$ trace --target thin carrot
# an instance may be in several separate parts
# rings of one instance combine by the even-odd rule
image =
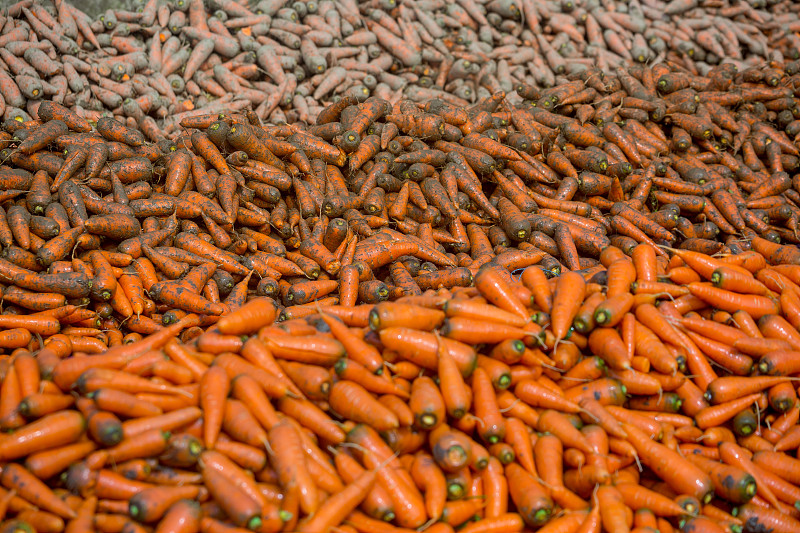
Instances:
[[[204,413],[203,424],[203,440],[206,448],[213,449],[222,426],[222,420],[224,413],[225,400],[230,391],[230,380],[225,370],[217,365],[208,369],[201,379],[199,393],[201,407]]]
[[[367,496],[376,479],[376,473],[372,470],[368,470],[346,486],[346,488],[324,502],[312,517],[299,523],[297,530],[301,532],[321,532],[326,531],[342,522]]]

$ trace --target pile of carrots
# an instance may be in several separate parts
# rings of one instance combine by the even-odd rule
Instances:
[[[159,532],[435,533],[596,532],[800,532],[800,247],[800,61],[790,59],[796,48],[796,4],[783,1],[761,10],[756,3],[628,2],[627,10],[510,1],[298,2],[263,1],[252,9],[231,0],[216,0],[213,13],[201,1],[147,2],[140,14],[109,10],[95,23],[62,1],[53,16],[37,2],[22,0],[0,15],[0,295],[0,532]],[[645,37],[658,60],[623,63]],[[747,45],[746,59],[720,62],[732,38]],[[652,36],[639,25],[652,18]],[[705,58],[687,40],[706,48]]]
[[[270,297],[255,297],[188,342],[180,334],[204,321],[193,312],[148,337],[91,355],[54,334],[36,354],[22,347],[1,360],[0,421],[8,432],[0,438],[0,532],[362,532],[597,532],[795,532],[800,530],[800,461],[794,457],[800,443],[796,376],[800,371],[800,265],[771,265],[754,250],[718,258],[678,249],[668,259],[649,244],[639,244],[630,257],[612,245],[601,252],[602,285],[585,273],[571,271],[549,280],[536,265],[523,270],[519,280],[499,265],[481,268],[472,287],[433,290],[377,304],[317,306],[308,316],[275,322],[279,309]],[[632,285],[659,284],[659,290],[632,293]],[[697,278],[677,284],[658,279]]]

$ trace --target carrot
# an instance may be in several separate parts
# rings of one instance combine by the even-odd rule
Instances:
[[[758,322],[759,328],[764,337],[772,339],[782,339],[786,341],[796,350],[800,346],[800,335],[796,334],[793,327],[782,317],[775,315],[764,315]]]
[[[712,477],[717,495],[733,503],[738,504],[747,503],[756,493],[756,481],[750,474],[737,468],[704,458],[698,455],[689,454],[687,457],[690,461],[702,469]]]
[[[736,516],[744,522],[748,524],[752,524],[756,527],[768,528],[776,533],[787,533],[794,530],[800,525],[800,521],[782,512],[768,508],[760,507],[753,503],[748,503],[741,506],[736,509]]]
[[[160,459],[165,465],[176,466],[192,466],[196,464],[199,456],[203,450],[202,441],[191,434],[186,433],[174,435],[169,437],[166,450]],[[263,467],[266,461],[265,457],[259,466]],[[232,449],[238,443],[230,443]],[[148,472],[147,476],[151,475]]]
[[[745,375],[749,373],[753,364],[752,359],[739,353],[732,349],[727,345],[688,331],[686,334],[707,356],[718,364],[723,368],[728,369],[733,373],[739,375]]]
[[[58,137],[68,132],[68,126],[63,120],[53,119],[35,129],[17,148],[22,154],[29,155],[42,149]]]
[[[542,432],[549,432],[556,436],[568,447],[575,447],[588,454],[593,452],[591,445],[587,440],[570,422],[566,415],[554,410],[548,409],[541,413],[537,422],[537,429]]]
[[[457,472],[473,460],[473,451],[478,445],[472,441],[468,436],[455,429],[449,427],[445,424],[441,424],[429,433],[429,441],[434,459],[441,469],[447,472]]]
[[[266,439],[266,433],[260,426],[248,407],[237,400],[229,399],[225,402],[222,423],[222,427],[226,434],[238,442],[244,443],[254,447],[261,447]]]
[[[169,431],[192,423],[201,417],[202,412],[199,408],[192,406],[188,406],[179,408],[161,415],[126,420],[122,423],[124,436],[126,439],[143,433],[153,429],[160,429],[164,431]]]
[[[309,365],[288,361],[280,361],[279,363],[291,380],[295,383],[305,396],[315,401],[326,400],[330,391],[331,379],[331,374],[328,369],[314,365]]]
[[[769,405],[776,411],[780,413],[784,413],[793,407],[797,400],[797,395],[792,383],[786,382],[772,387],[768,392],[768,397]]]
[[[153,285],[148,289],[152,297],[163,303],[192,313],[214,315],[220,315],[224,313],[225,309],[222,305],[210,301],[192,292],[185,287],[168,281],[162,281]]]
[[[443,513],[447,497],[446,478],[434,461],[433,457],[423,452],[418,452],[415,456],[411,467],[410,472],[415,482],[425,494],[425,506],[428,516],[433,517],[440,517]]]
[[[711,275],[710,280],[713,285],[721,289],[734,291],[738,293],[766,295],[768,291],[767,287],[760,282],[747,275],[743,274],[737,270],[725,267],[719,267]]]
[[[724,442],[719,445],[720,459],[726,464],[737,467],[751,475],[756,481],[756,486],[757,494],[767,500],[773,505],[777,505],[777,499],[769,486],[761,480],[759,470],[752,463],[746,451],[734,443],[730,442]]]
[[[294,361],[327,366],[332,366],[338,359],[344,355],[345,350],[342,344],[336,340],[323,335],[305,335],[301,336],[283,335],[275,335],[265,338],[266,345],[276,357]]]
[[[406,359],[427,368],[436,368],[437,364],[436,354],[440,343],[444,344],[454,357],[463,375],[469,375],[474,367],[476,360],[474,349],[460,342],[444,338],[437,338],[433,333],[421,332],[408,328],[393,327],[380,330],[380,337],[385,346],[389,347]]]
[[[318,491],[308,472],[305,462],[305,458],[301,456],[299,438],[294,427],[287,422],[282,421],[269,429],[269,440],[272,453],[273,465],[277,472],[281,483],[285,490],[299,490],[300,504],[304,512],[311,515],[318,507]]]
[[[666,517],[683,515],[686,511],[670,498],[641,486],[630,483],[620,483],[615,486],[622,496],[626,504],[634,510],[645,509],[650,509],[657,515]]]
[[[626,513],[626,505],[622,496],[615,486],[601,486],[596,491],[597,504],[600,509],[601,521],[605,529],[616,531],[624,531],[628,529],[628,525]]]
[[[497,405],[496,399],[490,377],[483,368],[477,368],[473,373],[472,378],[473,400],[473,408],[475,412],[475,416],[483,422],[480,433],[483,440],[491,444],[501,441],[505,433],[505,423]]]
[[[226,515],[237,525],[253,529],[259,528],[262,524],[261,513],[261,506],[237,486],[234,482],[218,471],[212,468],[203,468],[203,479],[206,487],[216,502],[224,510]]]
[[[112,388],[126,392],[141,392],[164,393],[178,394],[185,395],[185,391],[179,388],[161,383],[157,383],[121,370],[115,370],[104,368],[90,368],[83,373],[78,379],[75,386],[82,392],[91,392],[103,388]]]
[[[506,478],[508,479],[509,495],[519,510],[525,523],[531,527],[537,527],[547,522],[550,518],[552,512],[553,504],[540,483],[529,473],[514,462],[505,467]]]
[[[84,419],[77,411],[63,410],[43,417],[18,429],[12,434],[0,438],[2,445],[0,456],[3,460],[13,460],[46,449],[72,443],[80,436],[84,429]]]
[[[447,413],[452,417],[458,419],[466,415],[470,408],[471,400],[466,384],[456,363],[449,351],[445,349],[441,349],[441,344],[438,353],[438,363],[437,370],[439,378],[439,385]]]
[[[761,468],[779,476],[792,483],[795,483],[796,473],[794,466],[796,459],[792,458],[785,454],[768,450],[756,452],[751,460]]]
[[[65,395],[52,394],[34,393],[23,398],[16,409],[26,418],[36,418],[62,410],[72,405],[74,399]]]
[[[117,416],[112,413],[97,410],[95,405],[92,401],[82,398],[77,401],[77,406],[82,413],[86,417],[87,425],[87,431],[90,437],[97,442],[105,446],[113,446],[118,444],[123,438],[123,430],[121,422]]]
[[[159,520],[164,516],[172,505],[183,499],[192,499],[197,497],[200,488],[196,486],[172,487],[165,486],[149,488],[138,493],[131,498],[128,503],[130,516],[141,522],[149,522]]]
[[[447,318],[441,330],[446,337],[471,344],[477,344],[482,339],[488,343],[500,342],[504,339],[512,338],[521,339],[541,336],[541,328],[535,324],[530,324],[524,329],[491,322],[487,323],[460,317]]]
[[[430,330],[440,325],[444,319],[444,313],[440,311],[432,309],[428,309],[413,305],[394,303],[382,303],[377,305],[370,313],[369,318],[370,327],[374,330],[378,331],[385,328],[396,327],[413,327],[417,329]]]
[[[201,405],[204,413],[203,426],[203,440],[206,448],[214,448],[222,423],[225,400],[230,391],[230,380],[225,370],[220,367],[215,366],[208,369],[200,380],[200,388],[199,392]]]
[[[12,366],[7,372],[3,382],[0,386],[0,424],[6,429],[14,429],[24,425],[24,419],[18,411],[18,406],[22,399],[18,375],[16,367]]]
[[[239,466],[232,460],[218,450],[206,450],[201,452],[197,460],[203,470],[213,470],[220,474],[234,485],[238,490],[263,507],[268,504],[265,494],[260,491],[255,480],[246,473],[244,469]]]
[[[558,341],[564,338],[584,297],[586,283],[582,276],[572,272],[568,272],[559,276],[553,296],[553,304],[551,312],[551,324],[552,330]]]
[[[628,435],[628,440],[636,449],[643,464],[649,467],[670,486],[681,493],[693,495],[704,501],[710,501],[713,487],[710,477],[675,452],[649,439],[645,433],[630,424],[623,423],[623,429]]]
[[[515,314],[527,321],[528,316],[528,312],[522,304],[511,291],[511,289],[495,269],[485,268],[480,271],[475,277],[475,286],[482,295],[493,304],[505,310]]]
[[[792,380],[788,377],[772,376],[744,377],[726,376],[715,379],[710,383],[704,396],[712,403],[717,404],[727,402],[747,395],[756,393],[778,384]]]
[[[39,105],[38,112],[39,118],[47,122],[54,120],[60,120],[66,123],[69,128],[77,132],[87,132],[91,131],[91,125],[82,117],[73,111],[54,101],[44,101]]]
[[[743,310],[750,314],[753,318],[759,318],[767,314],[776,314],[778,311],[778,304],[771,299],[765,296],[736,294],[701,283],[689,283],[688,287],[693,295],[720,309],[732,312],[739,310]]]
[[[563,412],[576,413],[580,412],[581,408],[577,405],[567,400],[562,396],[543,386],[532,380],[523,380],[515,386],[514,393],[516,397],[533,407],[548,409],[556,409]]]
[[[340,415],[357,422],[367,423],[380,431],[384,431],[398,427],[399,423],[394,413],[373,398],[367,390],[357,383],[345,380],[335,383],[331,388],[329,399],[332,409]]]
[[[96,446],[92,441],[81,441],[71,444],[69,444],[30,454],[25,461],[25,467],[39,479],[48,479],[57,474],[65,470],[73,463],[82,459],[95,450]]]
[[[184,499],[176,502],[169,508],[160,522],[159,521],[158,531],[197,531],[200,527],[202,512],[198,503],[188,499]]]
[[[589,341],[590,349],[607,363],[610,367],[621,370],[630,369],[630,360],[627,359],[627,351],[618,333],[613,328],[597,328],[592,331],[589,336]]]
[[[367,496],[376,479],[376,471],[370,470],[364,473],[347,485],[345,489],[323,503],[313,517],[298,523],[298,532],[319,532],[326,531],[342,522]]]
[[[703,409],[695,415],[699,427],[703,428],[711,426],[716,426],[735,416],[745,408],[761,398],[761,393],[755,393],[734,400]]]
[[[765,354],[759,359],[758,366],[759,372],[766,375],[779,376],[796,373],[795,368],[797,365],[797,352],[784,349],[772,350]]]
[[[595,328],[594,314],[597,308],[607,298],[600,292],[596,292],[586,297],[578,310],[573,321],[573,327],[578,333],[586,334]]]
[[[632,294],[628,293],[622,293],[618,295],[607,299],[598,305],[594,313],[594,321],[597,325],[607,327],[612,327],[618,324],[633,305],[634,298]]]
[[[5,467],[0,475],[0,483],[9,490],[13,490],[21,497],[42,509],[53,513],[63,518],[71,519],[76,517],[76,513],[62,500],[55,495],[52,490],[20,464],[10,463]]]
[[[541,269],[537,267],[529,267],[524,270],[521,277],[522,283],[533,292],[534,303],[547,313],[551,313],[552,301],[552,293],[546,277]]]

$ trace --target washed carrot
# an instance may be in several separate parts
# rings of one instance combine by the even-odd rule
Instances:
[[[670,498],[641,486],[630,483],[618,483],[616,487],[626,504],[634,510],[643,509],[650,509],[659,516],[678,516],[684,514],[684,509],[682,508]]]
[[[395,415],[388,409],[371,396],[369,392],[357,383],[345,380],[335,383],[331,388],[329,399],[332,409],[340,415],[357,422],[364,422],[377,429],[383,431],[398,427],[399,423]]]
[[[547,388],[540,385],[535,380],[524,380],[517,384],[514,389],[514,393],[516,397],[533,407],[548,409],[556,409],[563,412],[578,413],[581,409],[578,405],[571,402],[560,395]]]
[[[690,283],[688,287],[692,294],[712,305],[720,309],[734,312],[741,309],[747,312],[754,318],[759,318],[767,314],[774,314],[778,312],[778,304],[768,297],[755,295],[739,295],[701,283]]]
[[[76,411],[64,410],[41,418],[16,430],[13,434],[6,435],[0,440],[3,444],[0,456],[5,460],[13,460],[38,451],[67,444],[74,442],[84,429],[84,418]]]
[[[302,522],[298,526],[298,531],[305,531],[309,532],[324,531],[345,519],[366,497],[376,478],[376,473],[370,470],[365,472],[349,484],[346,489],[340,492],[334,497],[330,498],[323,503],[312,519]]]
[[[770,387],[790,380],[790,378],[775,376],[762,376],[758,377],[742,378],[731,376],[725,376],[717,379],[711,382],[704,396],[711,402],[716,404],[726,402],[750,394],[764,390]]]
[[[623,428],[628,435],[628,439],[635,447],[643,464],[648,465],[666,482],[681,492],[694,495],[702,500],[710,500],[713,487],[710,477],[700,470],[689,463],[675,452],[649,439],[646,434],[639,429],[629,424],[623,423]],[[676,468],[679,464],[681,468]]]
[[[9,490],[14,490],[19,495],[44,510],[49,511],[63,518],[71,519],[76,517],[76,513],[62,500],[57,497],[45,484],[24,467],[15,463],[11,463],[4,468],[0,478],[0,483]]]
[[[536,527],[545,523],[550,519],[553,504],[540,483],[529,473],[513,462],[505,467],[509,488],[509,495],[519,510],[526,524],[532,527]]]
[[[563,339],[566,335],[585,293],[585,281],[582,276],[572,272],[568,272],[561,275],[558,279],[555,290],[553,294],[553,305],[551,313],[551,324],[553,332],[557,340]]]
[[[186,486],[182,487],[156,487],[144,490],[133,496],[128,503],[130,516],[141,522],[148,522],[160,520],[172,505],[183,499],[192,499],[198,496],[199,486]]]
[[[206,448],[214,448],[220,430],[222,426],[222,419],[224,415],[224,405],[230,390],[230,380],[225,370],[217,365],[208,369],[201,378],[199,391],[201,407],[204,413],[203,426],[203,440]]]
[[[260,506],[230,480],[213,468],[207,468],[202,471],[205,485],[216,501],[225,511],[226,515],[238,526],[244,526],[250,529],[256,529],[263,523],[260,514]]]
[[[455,361],[448,350],[439,347],[438,354],[438,362],[437,371],[439,375],[439,385],[444,403],[448,414],[452,417],[458,419],[466,415],[469,410],[471,402],[470,394],[462,375]]]
[[[275,467],[282,485],[287,490],[299,490],[301,508],[308,514],[312,514],[319,506],[318,490],[308,472],[304,459],[301,454],[299,443],[299,438],[294,427],[290,423],[283,421],[273,426],[269,431],[269,440]]]
[[[756,493],[756,481],[752,476],[742,470],[695,455],[689,454],[687,458],[702,469],[711,476],[714,483],[715,491],[718,495],[733,503],[747,503]]]
[[[380,373],[382,370],[382,362],[379,354],[377,350],[352,333],[339,319],[330,316],[326,313],[322,313],[322,318],[331,330],[333,334],[343,345],[348,352],[348,356],[374,373]]]
[[[497,271],[490,268],[484,268],[475,278],[475,286],[482,295],[490,302],[501,308],[518,315],[524,319],[528,318],[527,312],[521,302],[519,302],[502,277],[498,275]]]

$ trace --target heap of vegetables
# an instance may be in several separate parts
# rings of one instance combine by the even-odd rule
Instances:
[[[796,395],[800,370],[800,169],[796,6],[788,1],[769,5],[649,1],[605,6],[502,1],[298,2],[265,1],[253,6],[218,0],[210,12],[202,2],[146,3],[141,12],[108,11],[96,22],[61,1],[55,11],[26,0],[7,8],[1,22],[0,243],[0,532],[26,532],[451,532],[800,531],[800,404]]]

